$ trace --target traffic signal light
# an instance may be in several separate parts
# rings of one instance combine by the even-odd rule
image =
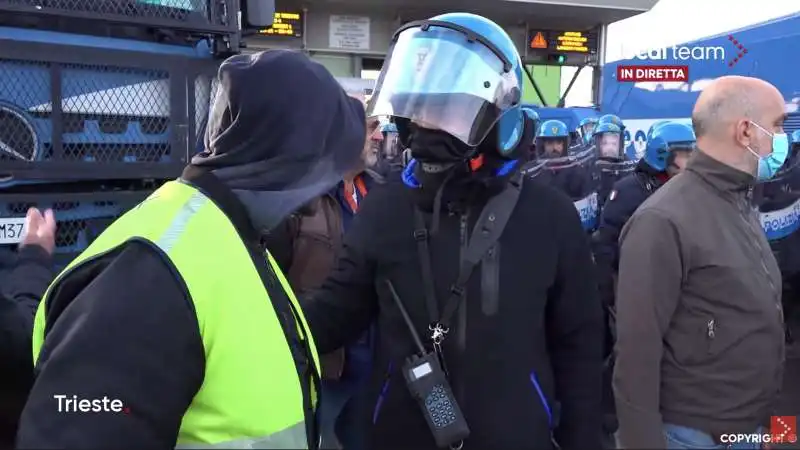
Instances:
[[[566,63],[567,59],[566,55],[562,54],[549,54],[548,56],[548,60],[549,62],[553,62],[558,64],[561,65]]]

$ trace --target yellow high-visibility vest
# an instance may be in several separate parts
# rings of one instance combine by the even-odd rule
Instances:
[[[230,220],[214,202],[197,189],[179,180],[167,183],[136,207],[118,219],[58,276],[48,290],[36,314],[33,336],[33,354],[36,362],[44,341],[47,297],[69,271],[134,239],[143,240],[160,249],[183,280],[193,303],[205,352],[205,380],[182,419],[177,442],[179,448],[237,448],[292,449],[309,448],[305,421],[313,420],[313,410],[316,406],[316,389],[313,379],[319,376],[319,361],[312,337],[300,307],[287,281],[271,256],[265,256],[287,297],[295,319],[283,327],[267,290],[280,288],[265,286],[244,243]],[[311,354],[307,373],[301,377],[290,345],[300,345],[299,354]],[[273,300],[284,296],[273,293]]]

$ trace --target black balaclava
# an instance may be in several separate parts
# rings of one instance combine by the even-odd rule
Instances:
[[[446,132],[424,128],[404,120],[397,121],[398,129],[402,142],[408,146],[412,156],[417,162],[414,174],[421,186],[417,198],[420,208],[429,209],[433,212],[431,234],[438,230],[440,212],[443,202],[452,211],[452,206],[471,202],[476,196],[489,194],[505,185],[512,172],[502,175],[496,173],[505,164],[516,157],[520,151],[527,151],[527,146],[521,143],[532,141],[534,129],[533,122],[526,119],[524,131],[517,149],[512,152],[509,158],[501,157],[497,147],[498,143],[497,126],[495,125],[485,139],[476,147],[469,146]],[[470,160],[479,156],[483,162],[476,170],[471,167]]]
[[[217,92],[211,108],[205,135],[204,151],[192,158],[192,164],[209,170],[234,191],[247,209],[254,226],[261,231],[268,231],[301,206],[334,187],[349,172],[359,165],[366,133],[365,112],[362,102],[348,96],[333,76],[320,64],[312,61],[302,53],[288,50],[272,50],[251,55],[237,55],[225,60],[219,68]]]

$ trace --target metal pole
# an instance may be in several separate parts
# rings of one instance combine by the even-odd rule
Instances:
[[[308,54],[308,18],[307,20],[308,12],[308,8],[304,6],[302,9],[303,14],[302,17],[303,20],[302,25],[302,39],[301,50],[307,54]]]
[[[599,40],[597,60],[594,66],[593,88],[592,97],[595,105],[599,110],[602,100],[602,70],[606,62],[607,48],[607,37],[608,25],[604,23],[599,29]]]
[[[585,66],[586,65],[581,65],[575,73],[572,78],[565,91],[561,97],[558,103],[557,108],[564,108],[566,98],[571,89],[576,81],[580,73]]]

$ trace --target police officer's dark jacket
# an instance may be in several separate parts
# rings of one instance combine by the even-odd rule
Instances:
[[[601,425],[601,388],[603,329],[602,307],[596,295],[589,246],[572,202],[556,189],[525,179],[520,199],[495,252],[488,255],[468,283],[466,299],[456,314],[444,349],[459,404],[464,410],[472,432],[466,444],[470,448],[493,448],[540,449],[549,447],[552,428],[563,449],[600,447]],[[409,394],[399,368],[415,350],[411,336],[382,279],[390,279],[403,300],[420,335],[428,336],[429,315],[426,308],[414,232],[414,202],[411,189],[395,178],[368,195],[345,238],[344,256],[318,295],[304,304],[304,311],[320,352],[327,352],[356,339],[376,319],[380,338],[369,388],[370,413],[361,420],[372,425],[370,438],[373,449],[436,449],[433,438],[416,403]],[[441,213],[439,229],[430,244],[438,301],[443,304],[450,285],[457,277],[460,249],[465,245],[462,230],[472,229],[487,198],[486,192],[480,192],[467,203],[462,199],[447,202]]]
[[[598,280],[602,299],[608,304],[613,304],[614,289],[613,282],[613,276],[616,272],[618,267],[618,241],[621,230],[625,224],[639,206],[662,185],[667,181],[666,174],[654,170],[641,159],[634,172],[615,182],[602,211],[599,226],[592,239],[592,247],[598,271]]]

